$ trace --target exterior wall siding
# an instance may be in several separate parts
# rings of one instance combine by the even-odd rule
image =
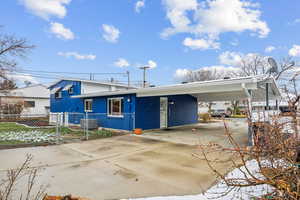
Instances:
[[[91,119],[97,119],[98,125],[101,127],[117,129],[128,130],[133,130],[134,128],[134,122],[135,100],[135,95],[129,94],[131,95],[114,96],[102,97],[88,98],[86,99],[91,99],[93,100],[92,107],[92,112],[88,112],[88,118]],[[122,107],[123,113],[123,117],[116,117],[108,116],[108,99],[111,98],[116,98],[118,97],[122,97],[123,99],[123,109]]]
[[[169,127],[189,124],[193,124],[198,122],[198,113],[197,108],[198,110],[197,102],[197,98],[194,97],[189,95],[177,95],[175,96],[169,96],[168,101],[169,101],[168,112],[168,125]],[[170,102],[174,102],[174,104],[170,104]]]
[[[65,80],[60,82],[54,86],[51,87],[50,90],[54,88],[63,87],[64,87],[67,85],[72,84],[74,88],[74,92],[72,95],[68,94],[68,91],[62,91],[62,98],[55,98],[54,94],[50,94],[50,112],[83,112],[83,101],[84,100],[80,99],[71,98],[71,96],[76,95],[80,95],[81,93],[81,83],[78,81],[67,81]]]
[[[136,100],[136,111],[135,115],[136,117],[135,124],[136,128],[140,128],[144,130],[151,129],[156,129],[160,128],[160,97],[137,97]]]
[[[197,123],[198,119],[197,110],[197,100],[195,97],[188,95],[173,95],[164,97],[168,97],[168,127]],[[150,129],[160,129],[160,96],[155,97],[137,97],[136,100],[136,125],[135,123],[136,128],[141,128],[145,130]]]

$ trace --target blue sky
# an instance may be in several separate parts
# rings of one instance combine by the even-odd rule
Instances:
[[[13,33],[17,36],[26,38],[37,47],[28,55],[28,59],[19,61],[20,67],[31,70],[84,72],[102,73],[131,71],[132,81],[142,80],[142,72],[137,67],[150,64],[153,68],[148,71],[148,76],[152,84],[160,85],[173,83],[179,80],[181,75],[186,70],[194,70],[202,67],[217,66],[227,67],[234,64],[240,57],[249,53],[257,53],[267,56],[273,56],[278,59],[288,56],[293,56],[296,61],[300,55],[300,23],[300,0],[276,0],[271,1],[245,0],[183,0],[113,0],[107,1],[87,0],[3,0],[0,13],[1,23],[6,33]],[[113,77],[125,81],[126,77],[118,76]],[[96,76],[97,79],[107,79],[107,76]],[[50,79],[38,79],[42,82],[50,82]]]

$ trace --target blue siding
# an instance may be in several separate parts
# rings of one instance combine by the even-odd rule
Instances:
[[[97,119],[99,127],[101,127],[118,129],[127,130],[131,130],[133,129],[135,102],[135,95],[124,95],[122,96],[116,96],[100,97],[90,98],[93,99],[92,109],[94,111],[88,113],[89,118]],[[107,109],[108,105],[108,99],[110,98],[114,98],[116,97],[123,97],[123,117],[112,117],[108,116]]]
[[[82,99],[72,98],[70,97],[74,95],[80,95],[81,93],[81,82],[77,81],[71,81],[63,80],[58,83],[50,88],[51,89],[53,88],[64,87],[67,85],[72,84],[74,88],[74,93],[71,95],[67,92],[69,91],[62,91],[62,98],[55,98],[53,93],[50,96],[50,112],[83,112],[83,101]]]
[[[168,107],[168,127],[190,124],[197,123],[198,118],[197,111],[197,100],[195,97],[188,95],[173,95],[168,97],[167,95],[169,104]],[[150,129],[160,129],[160,96],[156,97],[136,97],[136,128],[141,128],[145,130]],[[173,104],[170,103],[173,102]]]
[[[197,104],[197,100],[195,97],[188,95],[178,95],[176,96],[170,96],[168,99],[169,102],[174,102],[174,104],[169,103],[168,110],[168,126],[170,127],[196,123],[198,122],[198,111],[197,113],[198,108]]]
[[[136,115],[135,113],[136,119],[136,123],[135,124],[136,128],[140,128],[144,130],[151,129],[156,129],[160,128],[160,97],[136,97]]]

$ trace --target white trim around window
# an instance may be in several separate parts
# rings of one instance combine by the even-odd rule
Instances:
[[[124,103],[123,99],[125,98],[121,97],[117,97],[115,98],[108,98],[107,101],[107,116],[110,117],[117,117],[121,118],[124,117],[122,109],[123,109],[123,101]]]
[[[85,99],[84,102],[84,111],[87,112],[92,112],[93,111],[92,108],[93,100],[91,99]]]

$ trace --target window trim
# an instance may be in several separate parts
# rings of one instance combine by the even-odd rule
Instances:
[[[25,100],[24,103],[24,108],[35,108],[36,106],[36,102],[33,100]],[[33,103],[32,106],[29,104]]]
[[[123,112],[122,111],[122,107],[123,107],[122,103],[122,99],[124,103],[124,97],[114,97],[112,98],[108,98],[107,101],[107,116],[110,117],[119,118],[123,118],[124,116]],[[112,100],[119,100],[120,102],[120,114],[110,114],[109,101],[111,101]],[[111,105],[112,107],[112,104]]]
[[[58,91],[57,91],[54,93],[55,99],[61,99],[62,97],[62,91],[60,90]],[[58,94],[58,96],[55,95]]]
[[[70,95],[74,94],[74,86],[71,86],[68,90],[68,92]]]
[[[93,99],[85,99],[84,102],[84,111],[87,112],[93,112]],[[91,109],[92,110],[87,110],[86,107],[86,102],[91,102],[91,107],[90,105]]]

